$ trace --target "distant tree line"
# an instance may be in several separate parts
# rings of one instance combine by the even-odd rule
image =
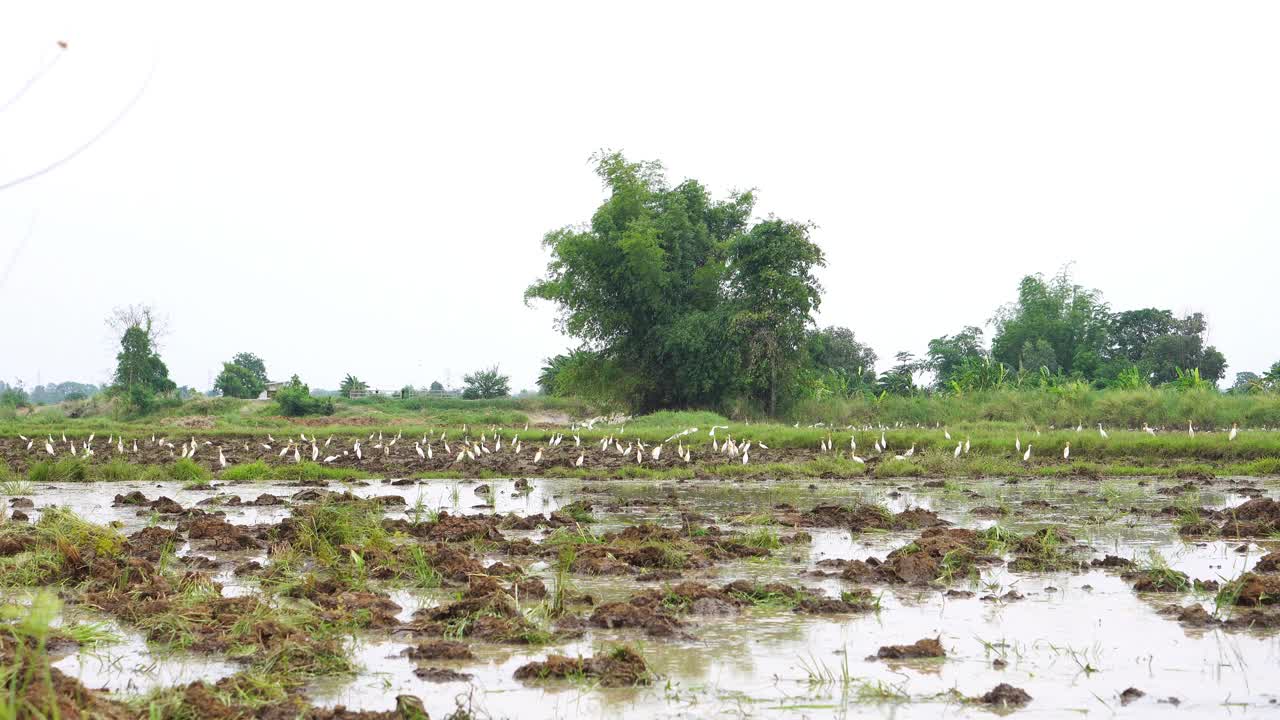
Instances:
[[[697,180],[669,184],[658,162],[630,162],[616,152],[595,156],[596,171],[609,195],[587,223],[548,232],[542,241],[550,256],[545,275],[526,289],[526,300],[548,300],[558,309],[557,328],[579,341],[579,347],[546,360],[537,381],[541,392],[622,404],[638,412],[671,407],[733,407],[741,403],[774,415],[778,407],[798,400],[864,394],[960,393],[1007,387],[1055,387],[1070,384],[1100,388],[1170,387],[1211,389],[1226,376],[1227,358],[1206,341],[1208,323],[1200,312],[1181,317],[1163,308],[1113,311],[1099,291],[1075,284],[1067,268],[1052,278],[1029,274],[1019,284],[1016,300],[998,309],[988,323],[993,333],[988,347],[983,328],[973,325],[929,341],[924,357],[900,351],[887,371],[876,373],[877,354],[845,327],[816,328],[813,318],[823,290],[812,273],[824,264],[822,252],[809,240],[809,225],[776,219],[752,220],[753,192],[739,192],[717,202]],[[1276,391],[1278,363],[1266,374],[1241,373],[1231,391]]]

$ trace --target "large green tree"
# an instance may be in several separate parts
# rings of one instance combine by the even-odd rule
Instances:
[[[1108,348],[1110,313],[1099,291],[1083,287],[1073,282],[1069,270],[1065,269],[1050,280],[1039,274],[1024,277],[1020,283],[1017,300],[999,310],[992,321],[995,328],[991,351],[993,359],[1009,366],[1033,372],[1042,367],[1071,376],[1092,378],[1103,361]]]
[[[258,397],[264,390],[268,381],[265,365],[259,357],[252,353],[241,353],[235,355],[231,361],[223,364],[223,368],[215,380],[214,387],[227,397],[249,399]]]
[[[1202,314],[1195,313],[1175,322],[1171,332],[1152,338],[1144,347],[1137,363],[1138,367],[1151,382],[1159,384],[1173,382],[1178,376],[1179,371],[1198,370],[1202,379],[1215,383],[1225,377],[1227,363],[1224,355],[1213,346],[1204,345],[1207,326]]]
[[[865,388],[876,383],[876,368],[877,356],[873,349],[857,340],[853,331],[846,327],[833,327],[814,329],[808,333],[807,342],[811,365],[819,372],[834,372],[852,389]]]
[[[618,153],[596,155],[596,171],[609,195],[586,226],[565,227],[548,233],[542,242],[550,254],[546,275],[526,289],[526,298],[547,300],[558,306],[558,328],[581,341],[587,353],[569,374],[603,389],[605,382],[616,397],[640,411],[662,407],[716,404],[739,392],[763,398],[783,384],[761,380],[784,372],[798,345],[796,312],[816,305],[817,289],[808,268],[821,262],[821,253],[808,241],[807,227],[772,219],[751,225],[754,195],[743,191],[717,201],[694,179],[670,186],[659,162],[630,162]],[[791,279],[811,286],[812,292],[798,291]],[[779,320],[781,327],[768,327],[768,320]]]
[[[732,327],[740,332],[744,340],[744,363],[754,396],[760,402],[766,401],[769,415],[775,415],[779,386],[791,378],[802,357],[806,330],[812,323],[812,314],[820,304],[821,288],[813,273],[814,269],[825,264],[822,252],[809,238],[809,226],[769,218],[734,239],[729,250],[729,301],[733,308]]]
[[[167,367],[153,348],[152,340],[146,328],[135,324],[125,330],[121,339],[121,349],[117,356],[117,367],[114,375],[112,391],[123,398],[134,411],[144,411],[150,408],[156,397],[176,390],[176,384],[169,378]]]
[[[464,375],[464,382],[463,399],[488,399],[505,397],[510,394],[510,387],[509,376],[501,374],[496,366]]]
[[[925,367],[934,373],[934,389],[947,389],[963,368],[973,368],[977,362],[985,361],[987,357],[983,339],[983,330],[974,326],[968,326],[954,335],[944,335],[929,342]]]

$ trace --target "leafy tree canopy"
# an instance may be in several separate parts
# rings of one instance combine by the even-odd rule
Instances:
[[[586,227],[567,227],[547,233],[542,243],[551,253],[546,275],[526,289],[526,298],[548,300],[559,307],[559,329],[585,343],[575,377],[610,380],[613,393],[639,411],[672,406],[717,404],[733,394],[746,393],[760,402],[773,404],[798,362],[811,312],[821,299],[811,270],[823,262],[821,251],[808,240],[809,226],[771,218],[752,224],[754,197],[750,191],[733,193],[726,200],[714,200],[701,184],[691,179],[670,186],[659,162],[629,162],[619,153],[596,155],[596,171],[609,194]]]
[[[986,360],[988,356],[984,346],[983,331],[976,326],[969,326],[953,336],[944,335],[929,342],[925,366],[935,374],[934,386],[937,390],[947,388],[966,365],[972,370],[977,367],[973,362]]]
[[[1070,376],[1091,377],[1101,362],[1108,345],[1111,314],[1099,292],[1074,284],[1068,268],[1050,280],[1039,274],[1024,277],[1020,284],[1017,300],[999,310],[992,321],[995,328],[991,353],[994,359],[1011,367],[1035,371],[1041,367]]]
[[[112,388],[113,392],[122,397],[130,409],[140,412],[150,409],[157,396],[175,392],[176,384],[169,379],[167,367],[153,348],[151,340],[146,329],[137,324],[126,329],[121,339],[121,350],[117,355],[117,368],[114,375]]]
[[[215,380],[214,387],[225,397],[249,399],[258,397],[265,389],[268,381],[265,365],[259,357],[251,353],[242,352],[235,355],[231,361],[223,364],[223,369]]]
[[[510,396],[510,377],[499,373],[498,368],[495,366],[488,369],[480,370],[464,376],[464,382],[463,399],[489,399]]]

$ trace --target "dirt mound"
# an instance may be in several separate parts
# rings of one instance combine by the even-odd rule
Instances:
[[[874,659],[904,659],[941,658],[945,657],[945,651],[940,642],[940,638],[925,638],[908,645],[893,645],[880,647]]]
[[[125,549],[126,553],[131,556],[143,558],[151,562],[159,562],[162,551],[179,547],[181,541],[180,537],[176,532],[156,526],[150,526],[128,536],[128,544]]]
[[[978,702],[988,705],[1006,708],[1013,708],[1020,707],[1030,702],[1032,698],[1026,691],[1012,686],[1006,683],[1002,683],[978,698]]]
[[[601,605],[595,609],[589,618],[588,623],[593,626],[607,629],[624,628],[634,628],[643,630],[649,635],[655,637],[685,637],[680,621],[668,612],[646,605],[634,605],[628,602],[615,602]]]
[[[1232,584],[1235,595],[1234,605],[1249,607],[1253,606],[1270,605],[1280,603],[1280,574],[1248,572],[1244,574]]]
[[[460,642],[447,640],[430,640],[406,649],[403,654],[413,659],[448,660],[469,660],[474,659],[474,655],[466,644]]]
[[[863,503],[851,507],[839,505],[819,505],[808,511],[799,512],[787,505],[778,506],[775,519],[780,524],[792,527],[814,527],[845,528],[857,532],[868,530],[893,530],[916,529],[946,525],[945,521],[940,520],[932,511],[914,508],[895,514],[881,506]]]
[[[591,658],[570,658],[559,655],[550,655],[544,662],[532,662],[522,666],[515,671],[514,678],[521,680],[539,680],[552,678],[583,677],[593,678],[603,687],[623,687],[649,684],[651,678],[647,665],[640,654],[628,647],[619,647],[602,656]]]
[[[940,580],[944,581],[966,577],[978,563],[994,562],[995,558],[982,554],[986,544],[977,533],[969,529],[941,528],[932,528],[924,531],[918,539],[889,553],[884,562],[876,571],[877,577],[888,582],[919,584]]]
[[[205,517],[182,522],[178,526],[177,531],[186,533],[189,540],[206,540],[205,545],[214,550],[239,550],[259,547],[259,543],[243,526],[233,525],[218,517]]]
[[[1270,535],[1280,530],[1280,503],[1270,498],[1253,498],[1234,508],[1221,511],[1226,520],[1220,528],[1221,535],[1229,537],[1260,537]]]

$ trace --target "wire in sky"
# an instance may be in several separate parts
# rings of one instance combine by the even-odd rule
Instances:
[[[0,104],[0,113],[6,110],[20,99],[45,75],[54,67],[62,56],[66,46],[60,43],[59,45],[60,49],[51,59],[43,64],[27,81],[24,85],[19,88],[15,94],[2,104]]]
[[[155,66],[154,60],[143,83],[137,92],[114,118],[109,121],[103,128],[81,145],[66,155],[50,164],[34,172],[0,184],[0,192],[21,184],[38,178],[56,169],[69,162],[94,145],[124,119],[142,98],[148,88],[154,74]]]
[[[38,213],[39,212],[33,212],[26,232],[19,241],[5,266],[0,269],[0,292],[3,292],[12,271],[16,266],[23,250],[33,233]]]

